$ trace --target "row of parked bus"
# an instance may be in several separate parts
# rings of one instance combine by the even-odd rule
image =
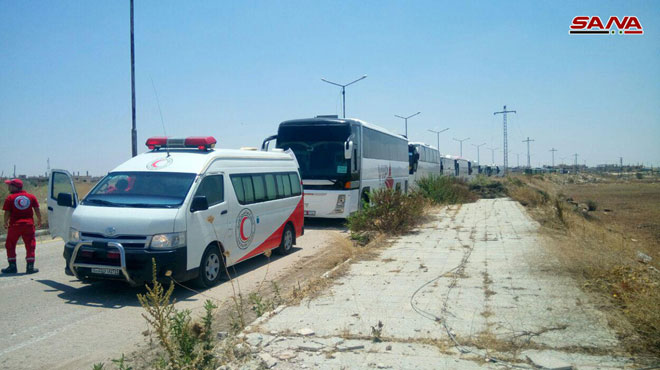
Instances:
[[[469,176],[482,170],[470,161],[440,155],[436,149],[419,143],[409,143],[406,138],[360,120],[326,117],[285,121],[279,125],[278,134],[264,141],[261,152],[255,148],[244,150],[215,149],[216,140],[212,137],[192,137],[177,139],[162,137],[149,138],[146,143],[149,150],[119,165],[100,180],[84,198],[78,198],[71,174],[64,170],[52,170],[50,176],[48,198],[49,225],[51,236],[64,239],[65,273],[84,281],[111,279],[126,281],[132,285],[140,285],[152,279],[152,260],[156,265],[157,279],[196,280],[206,288],[218,283],[227,267],[271,250],[288,255],[304,231],[304,217],[345,218],[358,210],[370,191],[384,187],[406,191],[419,177],[434,174]]]
[[[295,154],[299,164],[304,187],[305,203],[305,217],[344,218],[358,210],[363,201],[368,201],[369,191],[384,187],[406,191],[421,177],[433,175],[442,175],[468,178],[477,174],[494,175],[499,174],[499,168],[492,166],[481,166],[475,162],[461,158],[442,154],[435,148],[419,142],[409,142],[406,137],[392,133],[382,128],[357,119],[341,119],[336,116],[319,116],[315,118],[285,121],[280,124],[277,135],[270,136],[262,143],[262,150],[292,150]]]

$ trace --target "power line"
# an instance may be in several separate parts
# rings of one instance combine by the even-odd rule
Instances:
[[[507,122],[507,113],[518,113],[514,110],[508,111],[507,112],[506,105],[503,106],[503,111],[498,112],[494,112],[494,115],[503,114],[503,139],[504,145],[503,150],[503,154],[504,160],[503,158],[504,175],[506,176],[508,172],[508,145]]]

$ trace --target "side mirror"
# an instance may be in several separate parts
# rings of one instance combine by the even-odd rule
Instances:
[[[207,210],[208,208],[208,201],[206,197],[207,196],[195,196],[192,201],[190,211],[193,212]]]
[[[68,193],[59,193],[57,197],[57,205],[59,206],[63,206],[67,207],[74,208],[74,203],[72,194]]]
[[[345,142],[344,147],[344,155],[345,159],[351,159],[353,154],[353,150],[354,144],[352,140],[349,140]]]

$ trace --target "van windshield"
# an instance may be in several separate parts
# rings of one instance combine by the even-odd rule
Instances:
[[[96,206],[148,208],[176,208],[182,204],[195,178],[195,174],[189,173],[125,172],[115,172],[109,174],[98,183],[83,200],[81,204]]]

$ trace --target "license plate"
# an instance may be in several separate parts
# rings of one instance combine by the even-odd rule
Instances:
[[[110,275],[119,275],[120,273],[120,269],[108,268],[92,268],[91,271],[91,273],[95,274]]]
[[[316,212],[314,211],[306,211],[304,212],[305,216],[315,216]]]

